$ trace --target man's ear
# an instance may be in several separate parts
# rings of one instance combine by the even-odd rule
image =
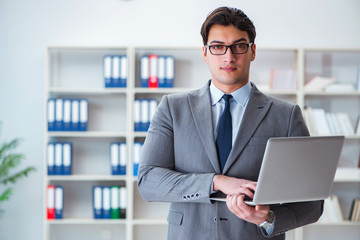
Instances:
[[[207,49],[204,45],[202,48],[203,52],[203,58],[205,63],[207,63],[207,58],[206,60],[207,53]]]
[[[252,48],[251,51],[251,61],[254,61],[256,56],[256,44],[255,43],[250,47]]]

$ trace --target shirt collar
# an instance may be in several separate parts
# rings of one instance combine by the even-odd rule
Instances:
[[[233,97],[241,106],[245,106],[250,96],[252,91],[252,87],[250,82],[249,82],[234,92],[230,93]],[[211,80],[210,88],[210,92],[212,101],[212,105],[214,105],[220,101],[222,97],[225,93],[223,92],[214,85],[212,81]]]

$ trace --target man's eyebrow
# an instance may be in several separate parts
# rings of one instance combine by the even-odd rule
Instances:
[[[215,41],[212,41],[208,44],[225,44],[225,42],[219,41],[217,40],[213,40]],[[236,43],[244,41],[247,42],[247,39],[245,38],[241,38],[239,39],[234,41],[233,44]]]

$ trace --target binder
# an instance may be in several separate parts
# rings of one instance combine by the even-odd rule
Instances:
[[[102,202],[103,214],[103,218],[105,219],[109,219],[111,218],[110,203],[110,187],[108,186],[104,186],[102,189],[103,200]]]
[[[64,115],[63,118],[63,131],[70,131],[71,129],[71,100],[69,99],[64,99],[63,110]]]
[[[136,99],[134,103],[134,131],[141,131],[140,119],[141,113],[141,101],[140,99]]]
[[[142,147],[142,143],[138,142],[134,142],[133,149],[133,175],[136,176],[138,175],[138,171],[140,159],[141,151]]]
[[[108,55],[105,55],[103,59],[103,74],[105,85],[106,88],[111,87],[111,82],[112,66],[112,57]]]
[[[102,187],[100,186],[94,186],[93,189],[93,209],[94,219],[101,219],[103,218],[102,199]]]
[[[48,143],[47,150],[47,161],[48,175],[54,175],[55,173],[55,150],[54,143]]]
[[[149,84],[149,88],[157,88],[158,86],[158,72],[157,74],[158,66],[158,56],[154,54],[150,55],[149,56],[150,67]]]
[[[122,175],[126,175],[126,165],[127,161],[126,154],[127,150],[126,147],[126,143],[120,143],[119,146],[119,174]]]
[[[120,203],[119,201],[120,214],[120,218],[124,219],[125,218],[126,218],[127,199],[127,194],[126,187],[124,186],[120,186],[119,189],[119,195]]]
[[[71,129],[72,131],[76,131],[78,130],[80,125],[79,122],[79,111],[80,113],[79,106],[79,101],[76,99],[72,99],[71,104],[72,102],[71,111]]]
[[[121,56],[120,69],[121,67],[120,74],[120,80],[119,87],[121,87],[126,88],[127,84],[128,70],[128,63],[127,56],[123,55],[125,56]]]
[[[156,99],[153,99],[149,100],[149,122],[151,122],[152,118],[154,115],[156,111],[157,107],[157,101]]]
[[[120,218],[119,203],[119,187],[117,186],[111,186],[111,219],[118,219]]]
[[[47,113],[48,121],[48,131],[55,131],[55,99],[51,98],[49,99],[48,100],[48,115]]]
[[[149,81],[150,71],[149,66],[150,68],[149,60],[149,56],[145,55],[141,57],[140,62],[141,67],[140,70],[140,77],[141,87],[142,87],[146,88],[149,87]]]
[[[165,78],[166,72],[165,73],[166,65],[166,57],[164,56],[159,56],[158,59],[158,86],[159,88],[163,88],[167,87]]]
[[[62,175],[63,170],[63,160],[62,147],[62,143],[55,143],[55,174],[58,175]]]
[[[79,131],[87,131],[88,119],[88,101],[85,99],[81,99],[80,102],[80,127]]]
[[[62,174],[65,175],[71,175],[72,163],[72,144],[70,143],[64,143],[62,144],[63,152],[63,165]]]
[[[150,123],[149,118],[149,101],[146,99],[142,99],[141,101],[141,105],[140,124],[140,130],[143,131],[147,131],[149,127]]]
[[[55,189],[55,219],[62,219],[63,217],[63,187],[59,186],[56,186]]]
[[[112,56],[112,72],[111,83],[111,87],[119,87],[120,85],[120,60],[121,56]]]
[[[55,219],[55,186],[53,185],[48,185],[47,190],[47,219]]]
[[[111,143],[110,146],[110,161],[111,171],[112,175],[116,175],[120,174],[119,163],[119,147],[118,143]]]
[[[174,76],[175,60],[173,56],[167,56],[166,59],[166,77],[165,75],[166,81],[166,87],[171,88],[173,87],[174,83]]]
[[[63,129],[63,99],[58,98],[55,102],[55,131],[62,131]]]

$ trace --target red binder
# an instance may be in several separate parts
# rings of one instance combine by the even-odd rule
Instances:
[[[154,55],[149,55],[150,69],[149,84],[149,88],[157,88],[158,86],[158,73],[157,75],[158,67],[158,56],[153,54]]]
[[[55,186],[53,185],[48,185],[47,190],[47,219],[55,219]]]

